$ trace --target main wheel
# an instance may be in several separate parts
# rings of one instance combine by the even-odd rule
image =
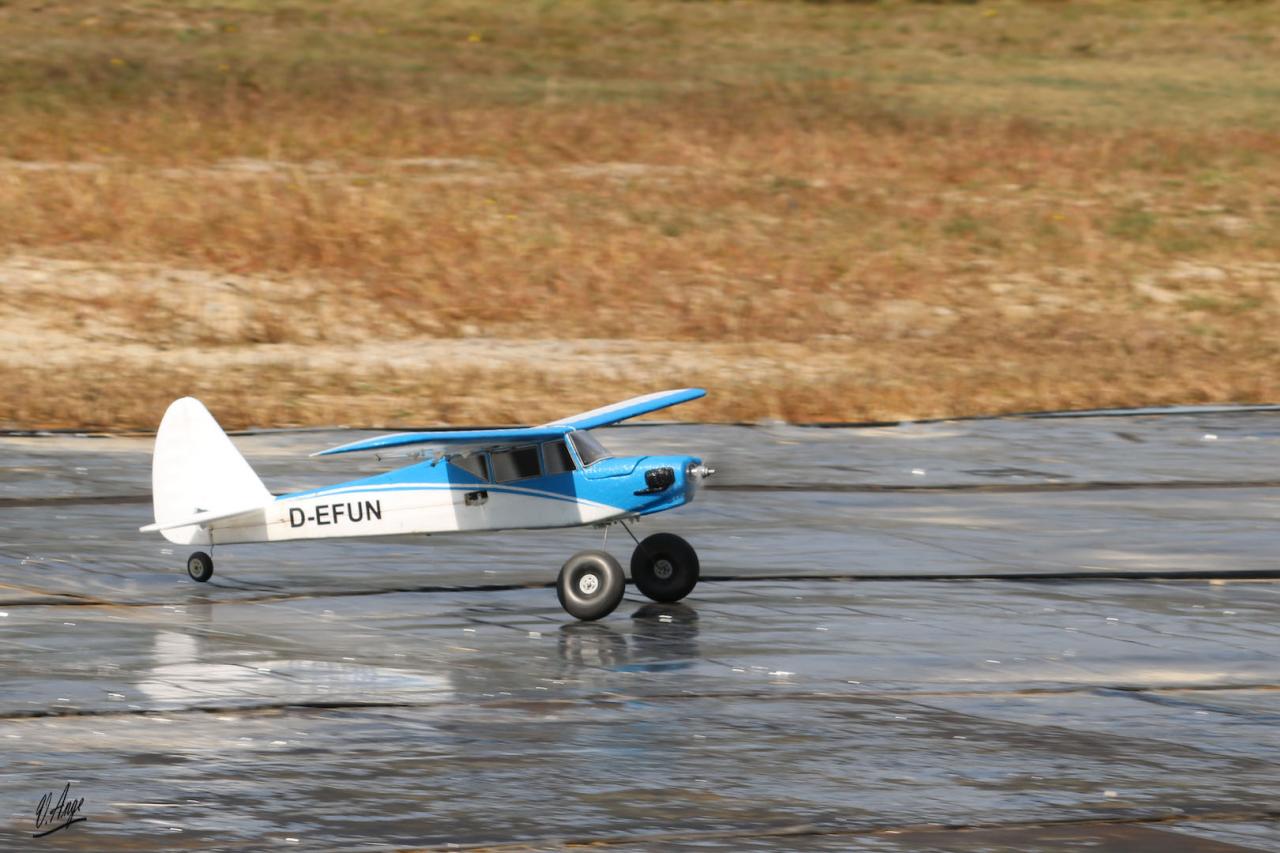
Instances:
[[[691,545],[681,537],[668,533],[658,533],[647,537],[638,544],[632,555],[630,564],[632,580],[641,593],[656,602],[669,603],[681,600],[691,592],[698,582],[700,570],[697,554]]]
[[[193,580],[203,583],[208,581],[213,573],[213,561],[209,554],[198,550],[189,556],[187,564],[188,573]]]
[[[625,575],[618,561],[608,553],[601,551],[583,551],[572,556],[562,567],[557,582],[557,594],[562,607],[571,615],[583,621],[592,621],[602,618],[612,612],[622,599],[625,588]]]

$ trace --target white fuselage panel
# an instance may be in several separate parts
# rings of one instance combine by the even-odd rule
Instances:
[[[624,509],[554,493],[511,486],[453,486],[438,484],[404,484],[378,488],[344,489],[340,487],[277,500],[260,510],[209,524],[207,530],[195,525],[163,531],[171,542],[187,544],[227,544],[326,538],[394,536],[519,528],[554,528],[596,523],[624,516]]]

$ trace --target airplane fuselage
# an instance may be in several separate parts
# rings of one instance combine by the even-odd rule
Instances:
[[[281,495],[261,510],[208,529],[193,526],[164,531],[170,541],[192,544],[226,544],[330,538],[395,536],[493,530],[551,528],[590,525],[646,515],[681,506],[693,498],[699,478],[689,473],[702,462],[691,456],[605,457],[584,468],[576,458],[573,470],[499,481],[491,472],[484,478],[450,460],[426,461],[369,477],[327,487]]]

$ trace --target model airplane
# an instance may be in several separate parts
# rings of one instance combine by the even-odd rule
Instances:
[[[703,389],[678,389],[641,396],[539,426],[523,428],[398,433],[349,443],[312,454],[318,456],[410,446],[435,447],[434,453],[415,452],[423,461],[381,474],[328,487],[273,496],[200,401],[187,396],[169,405],[157,432],[152,471],[155,523],[142,527],[141,532],[158,532],[174,544],[214,545],[346,537],[369,537],[621,524],[635,541],[627,521],[680,506],[691,501],[701,480],[715,472],[691,456],[613,457],[588,430],[703,397]],[[695,550],[679,536],[660,532],[637,542],[630,563],[632,580],[641,592],[657,602],[675,602],[687,596],[699,579],[699,563]],[[599,619],[613,611],[624,595],[625,577],[619,562],[604,550],[587,550],[573,555],[560,570],[556,589],[564,610],[581,620]],[[196,550],[186,562],[190,578],[203,583],[213,575],[211,554]]]

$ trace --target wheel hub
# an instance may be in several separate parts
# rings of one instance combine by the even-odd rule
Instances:
[[[577,585],[580,592],[584,595],[589,596],[595,593],[600,588],[600,579],[595,573],[586,573],[579,578]]]
[[[661,580],[666,580],[670,579],[674,572],[674,568],[671,562],[666,559],[660,559],[654,562],[653,570],[656,577]]]

